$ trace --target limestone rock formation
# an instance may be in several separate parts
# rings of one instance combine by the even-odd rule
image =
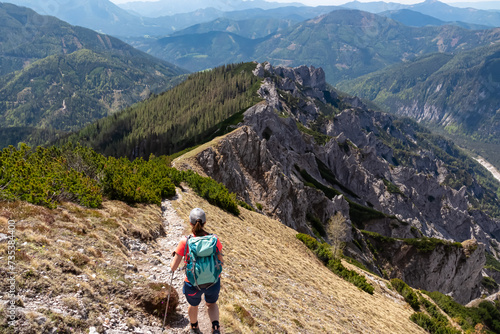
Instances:
[[[234,193],[251,205],[261,204],[264,213],[299,231],[311,234],[321,234],[313,220],[319,220],[324,226],[330,217],[339,212],[346,218],[346,242],[352,241],[351,224],[388,236],[398,238],[433,237],[452,241],[477,240],[481,245],[468,259],[465,254],[440,253],[439,247],[428,257],[402,247],[397,249],[403,253],[400,264],[394,266],[396,273],[416,286],[430,290],[435,289],[458,296],[463,304],[476,296],[485,249],[492,251],[495,237],[500,235],[499,223],[484,213],[471,210],[466,188],[455,190],[443,184],[450,172],[431,150],[418,146],[416,132],[410,125],[400,124],[395,128],[396,117],[387,114],[370,110],[357,98],[340,98],[334,91],[327,91],[322,69],[303,66],[296,68],[274,67],[267,63],[257,65],[254,74],[263,79],[258,93],[265,101],[248,109],[239,128],[222,139],[216,147],[210,147],[198,154],[197,161],[206,174],[223,183]],[[399,163],[389,141],[396,141],[415,150],[404,164]],[[359,217],[352,217],[354,207],[362,208],[364,214],[379,216],[360,221]],[[471,185],[477,194],[484,190],[475,180]],[[407,260],[413,263],[409,268],[402,264]],[[432,270],[447,274],[441,277]],[[471,290],[464,294],[463,287]],[[418,273],[419,266],[425,269]]]
[[[400,278],[412,287],[433,291],[438,291],[450,295],[458,302],[464,304],[480,296],[481,292],[480,282],[482,277],[481,272],[485,263],[484,252],[484,245],[471,240],[475,244],[475,248],[466,248],[465,246],[440,244],[433,245],[432,242],[419,244],[409,244],[399,240],[391,242],[382,242],[370,237],[371,245],[379,251],[379,261],[385,262],[381,265],[386,271],[391,273],[389,278]]]

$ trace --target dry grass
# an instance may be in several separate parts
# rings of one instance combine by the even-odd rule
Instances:
[[[220,302],[221,318],[227,333],[426,333],[422,329],[408,319],[413,312],[407,304],[389,296],[378,288],[373,296],[361,291],[353,285],[341,279],[331,272],[295,237],[296,232],[280,223],[257,213],[240,208],[242,212],[239,218],[214,207],[189,191],[179,200],[172,203],[181,217],[187,217],[192,207],[202,207],[207,213],[207,229],[220,237],[223,244],[226,264],[222,276],[222,289]]]
[[[203,169],[199,165],[196,161],[198,154],[210,147],[216,148],[221,140],[236,130],[235,130],[227,134],[215,138],[211,141],[201,145],[198,147],[188,152],[177,158],[172,161],[172,167],[182,170],[191,169],[197,173],[202,176],[207,176]]]
[[[221,318],[226,334],[233,333],[425,333],[408,319],[413,310],[403,302],[389,297],[387,291],[378,287],[374,295],[369,295],[330,272],[295,236],[296,232],[280,223],[257,213],[243,209],[239,218],[212,206],[192,192],[184,192],[182,198],[172,203],[181,218],[187,217],[193,207],[202,207],[207,213],[208,220],[207,229],[219,235],[223,243],[226,265],[223,272],[222,289],[220,302]],[[48,308],[31,310],[47,315],[63,331],[84,332],[88,326],[96,326],[99,331],[103,331],[101,315],[110,311],[110,300],[127,312],[127,323],[132,326],[145,323],[144,311],[130,301],[132,282],[123,266],[129,263],[134,265],[133,254],[120,242],[120,237],[152,242],[163,233],[161,209],[153,205],[141,205],[131,207],[121,202],[103,202],[103,209],[87,209],[71,203],[64,203],[56,209],[48,209],[21,202],[2,203],[0,207],[0,233],[7,233],[7,219],[15,219],[18,242],[16,283],[27,305],[36,297],[52,298],[57,297],[65,308],[78,313],[85,312],[85,321],[76,320],[71,316],[57,313]],[[26,317],[26,330],[19,333],[42,332],[48,328],[35,323],[33,317]],[[0,270],[0,289],[7,290],[4,270]],[[147,278],[134,278],[136,285],[146,286]],[[6,256],[7,244],[0,245],[0,256]],[[0,313],[0,332],[4,328]]]
[[[95,326],[102,331],[102,322],[98,318],[109,309],[110,298],[129,313],[130,323],[134,323],[133,318],[144,319],[144,314],[141,309],[131,305],[128,295],[132,282],[124,276],[130,273],[125,266],[130,263],[134,264],[133,253],[124,246],[119,238],[138,239],[144,242],[150,242],[164,234],[160,207],[153,205],[139,205],[132,207],[118,201],[106,201],[101,209],[88,209],[72,203],[64,203],[55,209],[49,209],[24,202],[0,202],[0,233],[7,233],[7,219],[15,220],[15,235],[17,239],[16,260],[16,284],[19,293],[28,305],[36,297],[54,301],[55,297],[67,311],[83,312],[86,322],[75,322],[73,318],[45,309],[45,313],[50,314],[53,323],[59,323],[58,327],[63,333],[65,328],[71,332],[84,332],[88,326]],[[45,331],[27,317],[25,325],[20,327],[22,333]],[[0,289],[7,292],[7,272],[0,269]],[[0,257],[7,258],[7,244],[3,242],[0,246]],[[136,277],[135,285],[146,284],[147,278]],[[5,319],[0,313],[0,333],[4,328]],[[77,300],[85,300],[85,308],[80,307]],[[79,294],[79,299],[75,298],[75,294]]]

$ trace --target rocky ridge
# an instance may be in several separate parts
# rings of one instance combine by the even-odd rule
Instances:
[[[269,63],[257,64],[254,74],[263,79],[258,93],[266,101],[249,108],[244,115],[244,120],[237,130],[220,140],[217,147],[208,147],[197,155],[197,162],[206,174],[223,183],[248,203],[262,207],[264,213],[301,232],[314,234],[310,217],[319,219],[327,231],[330,217],[341,211],[345,218],[346,241],[352,241],[350,207],[356,204],[384,213],[385,219],[367,219],[359,228],[383,232],[386,236],[404,238],[423,236],[461,242],[470,239],[476,240],[492,252],[498,243],[492,236],[499,232],[498,222],[483,213],[470,211],[466,188],[455,190],[443,184],[449,172],[444,162],[436,158],[433,152],[418,146],[415,131],[405,124],[394,126],[397,120],[394,116],[370,110],[358,99],[342,97],[332,91],[326,91],[323,69],[303,66],[296,68],[273,67]],[[427,289],[439,288],[441,292],[463,297],[461,303],[479,294],[479,285],[484,258],[483,248],[479,247],[474,261],[467,261],[468,279],[473,283],[466,286],[458,279],[445,286],[437,273],[427,272],[424,278],[408,272],[404,275],[407,283]],[[413,145],[415,151],[410,162],[405,165],[395,163],[394,149],[380,138],[393,138]],[[458,253],[439,259],[451,265],[464,256]],[[334,189],[343,196],[327,196],[318,187]],[[476,194],[483,191],[475,180],[472,185]],[[387,228],[388,224],[408,227],[404,228]],[[317,143],[318,135],[325,141],[323,145]],[[312,177],[319,184],[313,185],[308,177]],[[398,270],[394,270],[391,275],[396,278]]]

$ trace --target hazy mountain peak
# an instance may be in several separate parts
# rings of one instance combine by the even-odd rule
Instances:
[[[202,9],[213,8],[222,11],[233,11],[249,9],[253,8],[268,9],[290,6],[305,6],[302,4],[297,2],[283,3],[273,2],[262,0],[192,0],[188,1],[166,0],[159,0],[154,2],[137,1],[121,4],[120,7],[146,17],[154,17],[167,16],[191,12]]]

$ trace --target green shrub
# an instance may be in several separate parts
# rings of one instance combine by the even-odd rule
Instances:
[[[32,149],[23,144],[18,150],[11,146],[0,151],[0,200],[19,200],[54,208],[60,201],[72,201],[91,208],[100,207],[103,196],[129,203],[152,203],[160,205],[162,199],[175,195],[175,186],[184,181],[198,194],[213,204],[236,215],[239,214],[238,203],[234,194],[230,194],[224,186],[209,178],[203,177],[191,171],[180,172],[170,166],[170,159],[165,156],[156,157],[151,155],[148,161],[141,158],[131,161],[124,158],[105,157],[86,147],[68,144],[60,148],[56,147],[47,148],[39,147]]]
[[[384,178],[382,179],[389,193],[398,194],[402,195],[402,196],[406,197],[402,191],[400,190],[398,186],[388,180]]]
[[[386,244],[389,243],[394,243],[397,239],[391,237],[387,237],[375,232],[365,230],[361,230],[361,234],[362,233],[366,236],[368,236],[378,241]]]
[[[426,252],[432,252],[438,245],[442,245],[446,248],[454,247],[461,248],[463,247],[461,243],[457,242],[451,242],[435,238],[421,237],[423,238],[417,238],[403,239],[406,244],[412,245],[416,247],[417,251],[425,253]]]
[[[297,127],[300,131],[313,137],[316,143],[319,145],[323,146],[330,141],[332,137],[313,130],[306,127],[299,122],[296,122]],[[285,94],[288,95],[290,94]]]
[[[432,320],[429,316],[424,313],[420,312],[415,312],[417,313],[413,313],[410,317],[411,320],[424,329],[429,332],[432,333],[431,329],[435,326],[434,325]]]
[[[138,158],[131,162],[127,159],[123,158],[117,159],[113,157],[109,157],[103,171],[104,176],[102,181],[104,192],[111,199],[121,200],[130,203],[152,203],[160,205],[162,198],[174,196],[175,192],[175,185],[168,176],[169,167],[162,158],[157,158],[153,157],[148,161]]]
[[[342,193],[331,187],[326,186],[319,182],[306,171],[307,170],[302,169],[297,165],[295,165],[295,169],[299,172],[301,176],[304,180],[304,184],[311,187],[315,188],[321,191],[330,199]]]
[[[0,152],[0,189],[2,193],[2,198],[13,200],[17,199],[48,207],[55,207],[58,201],[72,201],[90,207],[99,207],[102,201],[102,193],[97,181],[79,171],[72,168],[60,149],[53,147],[48,149],[41,147],[34,149],[22,144],[18,150],[11,145]]]
[[[436,291],[432,292],[428,292],[424,291],[442,310],[452,318],[461,326],[463,330],[473,330],[477,323],[483,323],[483,318],[486,314],[480,314],[479,309],[472,307],[466,307],[456,302],[452,298],[441,293]]]
[[[396,278],[390,280],[391,284],[405,300],[414,310],[418,311],[420,310],[420,306],[419,299],[417,295],[413,290],[412,288],[408,286],[405,282],[400,279]]]
[[[335,259],[331,250],[331,246],[326,243],[319,243],[317,240],[310,236],[305,234],[300,233],[296,235],[297,239],[301,240],[308,248],[312,250],[325,265],[332,271],[340,277],[356,286],[369,294],[373,294],[374,288],[367,282],[365,277],[359,274],[355,270],[350,270],[344,267],[340,259]]]
[[[485,276],[486,277],[483,277],[481,281],[481,285],[488,290],[492,291],[497,290],[499,286],[493,278]]]
[[[347,262],[358,267],[359,268],[363,270],[371,273],[375,275],[378,275],[374,273],[364,265],[364,264],[353,258],[343,255],[342,258]]]
[[[349,214],[352,222],[359,228],[364,229],[364,223],[370,220],[381,219],[388,217],[383,213],[374,209],[356,203],[351,200],[347,199],[349,206]]]
[[[328,264],[330,260],[334,260],[334,256],[331,250],[331,246],[327,243],[326,242],[324,243],[318,243],[317,246],[316,250],[314,252],[323,263]]]
[[[246,209],[251,211],[255,211],[253,207],[250,206],[250,205],[243,201],[239,200],[238,203],[238,205]]]
[[[311,223],[312,227],[320,234],[320,236],[324,237],[326,236],[326,232],[322,223],[317,217],[312,214],[308,213],[306,215],[306,220]]]
[[[492,270],[494,270],[500,272],[500,263],[491,253],[487,252],[485,252],[486,257],[486,261],[485,268]]]
[[[484,301],[479,304],[477,311],[483,322],[485,324],[495,333],[500,333],[500,313],[498,309],[491,303],[487,301]]]
[[[343,266],[340,259],[331,259],[328,263],[327,267],[339,276],[366,292],[373,295],[374,290],[373,286],[367,282],[365,277],[359,274],[355,270],[350,270]]]
[[[418,325],[427,331],[432,334],[459,334],[463,333],[459,330],[454,329],[456,328],[449,327],[440,323],[433,318],[430,317],[424,313],[420,312],[416,312],[410,316],[410,319]]]
[[[431,297],[438,306],[447,314],[452,318],[456,320],[463,330],[470,331],[474,330],[474,327],[479,323],[483,323],[496,333],[500,333],[500,314],[496,308],[489,302],[483,302],[477,307],[466,307],[456,302],[450,297],[436,291],[434,292],[423,292]]]
[[[240,213],[235,194],[229,192],[225,186],[208,177],[203,177],[190,170],[182,171],[182,179],[199,195],[204,198],[210,203],[219,207],[235,215],[239,215]]]
[[[419,301],[420,303],[426,310],[431,317],[433,319],[439,323],[444,325],[446,326],[450,325],[448,320],[438,309],[435,305],[425,298],[419,293],[418,292],[419,297]]]
[[[315,251],[317,247],[318,243],[317,240],[309,235],[300,233],[296,235],[297,239],[298,239],[304,243],[307,247],[313,251]]]

